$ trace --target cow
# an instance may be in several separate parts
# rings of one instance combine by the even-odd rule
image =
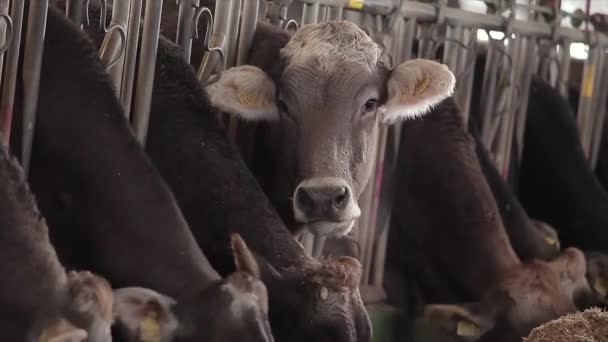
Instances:
[[[274,335],[278,340],[297,341],[369,341],[371,337],[371,326],[358,289],[361,267],[357,259],[342,257],[316,261],[309,258],[282,221],[234,146],[228,141],[224,128],[218,120],[218,111],[214,109],[193,70],[181,57],[179,49],[162,37],[159,44],[150,121],[146,150],[164,178],[169,184],[199,244],[214,265],[221,273],[230,271],[223,242],[231,231],[240,233],[259,257],[264,281],[269,290],[270,318]]]
[[[552,86],[533,76],[530,92],[524,138],[524,143],[519,177],[518,194],[522,204],[530,216],[545,221],[557,229],[564,246],[576,246],[586,250],[593,250],[606,253],[608,246],[608,234],[604,234],[604,227],[608,226],[608,194],[598,181],[591,169],[582,147],[575,118],[570,109],[567,101]]]
[[[591,291],[585,278],[585,257],[579,249],[568,248],[551,261],[534,260],[523,263],[513,249],[506,232],[492,192],[483,174],[475,152],[474,139],[467,133],[459,110],[452,99],[446,99],[424,118],[407,122],[403,126],[397,175],[400,179],[395,195],[387,258],[387,272],[405,278],[417,287],[424,306],[407,310],[420,310],[428,320],[449,334],[475,340],[502,341],[518,341],[537,325],[589,304],[591,300]]]
[[[600,252],[590,251],[586,251],[585,255],[587,263],[587,272],[586,276],[595,296],[597,301],[605,307],[608,307],[608,255]]]
[[[220,80],[206,87],[212,104],[224,112],[247,121],[264,121],[264,140],[260,154],[265,156],[255,169],[262,186],[292,232],[298,232],[306,229],[317,235],[343,236],[349,233],[362,212],[357,202],[373,170],[372,156],[380,124],[389,124],[422,115],[453,92],[455,77],[446,66],[430,60],[419,59],[407,61],[391,70],[382,60],[383,51],[365,32],[350,21],[332,21],[323,23],[304,25],[292,36],[279,28],[258,22],[247,64],[231,68],[222,73]]]
[[[112,311],[112,291],[104,286],[108,283],[102,278],[87,272],[73,272],[67,273],[50,241],[46,223],[38,208],[18,162],[10,156],[4,145],[0,149],[0,210],[1,214],[0,245],[1,262],[0,271],[4,276],[0,293],[0,339],[4,341],[50,341],[63,342],[76,341],[111,342],[110,327],[113,318]],[[84,277],[89,281],[83,282]]]
[[[252,257],[237,257],[236,271],[222,278],[211,265],[197,244],[170,190],[133,135],[95,48],[87,36],[55,8],[49,8],[40,78],[37,116],[29,182],[50,227],[50,236],[62,263],[71,269],[88,269],[107,278],[115,288],[134,287],[152,289],[156,294],[136,297],[150,299],[139,304],[150,304],[137,312],[163,308],[156,298],[172,298],[177,304],[169,307],[179,311],[171,316],[158,310],[149,311],[152,316],[125,318],[126,322],[158,323],[162,342],[173,334],[180,341],[198,341],[212,336],[221,340],[269,342],[273,341],[268,322],[266,290],[259,278],[259,268]],[[249,254],[240,241],[233,241],[236,256]],[[17,132],[13,137],[11,147],[19,152],[20,146]],[[18,101],[15,113],[21,113],[22,103]],[[226,240],[227,250],[232,245]],[[234,266],[234,259],[231,254],[230,261]],[[165,321],[170,316],[177,319]]]

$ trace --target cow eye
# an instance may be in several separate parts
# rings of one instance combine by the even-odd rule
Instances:
[[[377,99],[370,99],[363,105],[362,109],[362,113],[364,114],[368,113],[373,112],[377,109]]]

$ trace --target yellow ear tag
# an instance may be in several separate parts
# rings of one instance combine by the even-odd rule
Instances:
[[[419,95],[427,89],[429,85],[431,80],[429,76],[427,75],[424,77],[426,78],[419,82],[418,82],[414,91],[415,96],[416,95]]]
[[[463,320],[462,320],[458,322],[457,329],[457,334],[458,336],[469,337],[474,337],[480,335],[481,330],[480,329],[477,325],[469,321]]]
[[[239,102],[244,105],[247,106],[253,106],[258,104],[259,102],[259,98],[257,94],[250,92],[238,92],[236,95]]]
[[[153,311],[149,311],[145,318],[140,322],[139,331],[140,329],[140,342],[161,342],[161,336],[160,327],[158,321],[158,316],[157,312]]]
[[[608,282],[602,277],[598,277],[595,281],[593,286],[594,290],[600,294],[601,296],[605,298],[608,293]]]
[[[557,240],[549,236],[545,236],[545,240],[547,244],[553,246],[557,244]]]

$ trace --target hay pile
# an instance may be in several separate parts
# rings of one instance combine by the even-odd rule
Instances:
[[[534,329],[527,338],[524,338],[524,342],[604,342],[608,341],[608,312],[597,308],[593,308],[585,311],[567,315],[555,320],[546,323]]]

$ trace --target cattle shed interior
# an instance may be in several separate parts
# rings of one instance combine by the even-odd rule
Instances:
[[[160,292],[151,278],[142,278],[107,258],[95,259],[100,253],[128,259],[129,255],[112,249],[119,237],[97,244],[97,233],[86,233],[88,219],[112,226],[115,217],[134,227],[145,222],[169,222],[161,212],[147,214],[125,206],[131,201],[152,202],[164,190],[180,224],[191,227],[183,239],[192,241],[214,281],[236,269],[261,279],[269,292],[270,322],[275,341],[297,341],[295,330],[272,308],[317,312],[309,326],[333,321],[318,312],[342,310],[356,318],[329,334],[319,327],[308,339],[339,342],[430,341],[584,341],[574,337],[584,325],[590,342],[608,341],[608,317],[602,316],[608,303],[608,59],[608,0],[0,0],[0,127],[4,151],[15,157],[48,225],[50,240],[66,268],[86,268],[123,286],[144,286]],[[66,115],[53,120],[41,119],[45,113],[114,111],[123,113],[142,165],[132,168],[118,147],[122,142],[109,127],[112,115],[89,121]],[[309,299],[283,300],[297,288],[268,280],[269,275],[299,270],[295,260],[304,260],[314,279],[339,279],[335,289],[319,280],[320,290]],[[58,39],[53,11],[59,11],[82,39]],[[142,170],[136,186],[145,189],[159,175],[158,187],[139,195],[125,179]],[[141,321],[137,341],[159,341],[166,328],[163,324],[153,339],[142,338],[145,323],[157,328],[162,320]],[[197,106],[208,110],[197,119],[166,119]],[[269,331],[262,337],[230,336],[220,341],[272,341]],[[107,102],[88,96],[106,83],[112,90]],[[117,180],[89,179],[115,167]],[[58,236],[73,230],[85,235],[64,243]],[[220,224],[265,226],[252,233]],[[115,194],[117,205],[97,204],[94,199]],[[86,77],[93,59],[103,67]],[[218,122],[221,132],[211,131],[210,118]],[[14,305],[0,294],[0,308]],[[364,305],[363,314],[353,314],[360,299]],[[89,341],[106,341],[88,330]],[[335,305],[332,290],[345,295]],[[6,234],[0,231],[0,257],[3,249]],[[84,58],[87,50],[92,45],[98,54]],[[88,256],[73,265],[63,260]],[[374,334],[363,329],[369,317]],[[107,217],[94,211],[117,210]],[[191,160],[201,152],[206,163]],[[194,127],[208,129],[196,137]],[[55,222],[70,222],[63,231]],[[206,201],[194,210],[190,202]],[[145,258],[146,247],[135,247]],[[125,230],[125,239],[138,235]],[[13,222],[0,222],[0,230]],[[184,76],[178,83],[172,73]],[[114,291],[114,298],[128,294]]]

